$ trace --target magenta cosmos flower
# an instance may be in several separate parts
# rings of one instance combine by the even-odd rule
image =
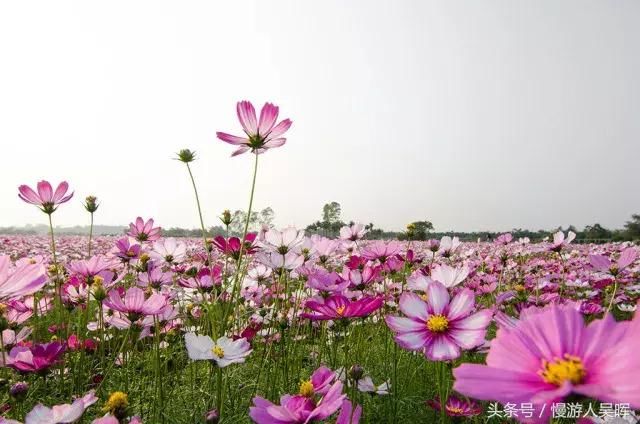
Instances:
[[[44,373],[52,366],[56,364],[60,359],[65,350],[65,345],[58,342],[50,342],[52,343],[40,344],[29,347],[25,346],[17,346],[12,348],[5,360],[5,365],[14,369],[22,373]]]
[[[303,313],[301,317],[313,320],[328,320],[354,318],[366,317],[381,307],[384,300],[380,297],[365,297],[356,301],[351,301],[343,295],[338,294],[330,296],[322,302],[314,301],[308,301],[305,306],[312,310],[312,313]]]
[[[254,107],[250,101],[241,101],[237,103],[237,115],[245,133],[245,137],[234,136],[223,132],[217,132],[217,137],[221,140],[230,144],[241,146],[231,154],[235,156],[251,150],[252,153],[260,154],[265,152],[269,149],[279,147],[285,144],[286,138],[280,137],[291,127],[292,121],[288,119],[284,119],[276,125],[276,121],[278,117],[279,108],[271,103],[266,103],[262,108],[259,120],[256,119],[256,113]]]
[[[464,400],[454,396],[450,396],[445,403],[445,412],[448,416],[457,417],[469,417],[476,416],[482,413],[482,407],[471,400]],[[441,411],[441,404],[439,398],[435,398],[434,400],[430,400],[425,402],[430,406],[436,410]]]
[[[37,193],[27,185],[23,185],[19,186],[19,197],[26,202],[38,206],[44,213],[51,214],[56,210],[59,205],[68,201],[72,198],[74,193],[67,194],[68,188],[68,183],[65,181],[61,182],[54,191],[51,185],[48,181],[43,180],[37,183]]]
[[[631,410],[640,407],[640,357],[637,353],[640,349],[640,339],[636,336],[640,326],[640,320],[637,315],[634,321],[616,323],[611,315],[586,325],[580,312],[571,306],[553,305],[543,309],[528,310],[514,326],[502,326],[492,341],[485,365],[473,364],[464,364],[453,370],[455,379],[454,390],[464,395],[478,399],[517,404],[532,403],[537,409],[538,422],[548,422],[552,406],[573,393],[606,402],[630,404]]]
[[[310,380],[301,383],[299,395],[282,395],[279,406],[263,398],[258,396],[253,399],[254,406],[250,407],[250,416],[256,424],[279,424],[310,423],[324,420],[334,414],[342,405],[347,395],[342,393],[343,384],[339,379],[329,385],[329,382],[335,380],[335,373],[327,369],[320,368],[315,372],[317,383],[322,386],[323,390],[318,391],[313,383],[314,377]]]
[[[434,280],[426,289],[427,302],[423,301],[417,294],[405,292],[400,298],[399,308],[407,317],[385,316],[386,323],[396,334],[395,340],[403,349],[422,351],[429,359],[437,361],[454,359],[459,357],[461,349],[472,349],[484,343],[486,329],[492,318],[492,311],[485,309],[473,314],[475,299],[474,293],[468,289],[463,289],[451,300],[448,292],[444,285]]]
[[[137,217],[135,223],[130,223],[128,235],[132,237],[138,241],[143,242],[147,241],[152,242],[158,240],[160,237],[161,227],[153,227],[154,223],[154,219],[150,219],[145,223],[141,217]]]

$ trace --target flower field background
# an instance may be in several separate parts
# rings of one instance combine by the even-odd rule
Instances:
[[[631,243],[574,244],[575,234],[559,232],[538,243],[504,234],[492,242],[462,242],[450,236],[435,240],[365,240],[366,228],[358,223],[341,228],[339,238],[327,238],[290,227],[250,232],[247,220],[242,236],[207,237],[196,185],[190,170],[196,158],[193,152],[183,149],[176,158],[185,164],[193,186],[196,211],[202,224],[203,238],[163,238],[161,226],[149,218],[133,219],[126,234],[116,237],[56,237],[53,224],[58,208],[70,207],[73,194],[66,181],[55,187],[45,181],[18,189],[21,200],[41,209],[51,229],[50,237],[4,236],[0,248],[0,300],[2,307],[1,422],[52,423],[86,422],[103,423],[317,423],[521,422],[602,422],[616,418],[635,423],[633,410],[640,407],[640,321],[634,314],[640,293],[638,247]],[[247,154],[255,163],[248,210],[251,215],[259,161],[268,150],[284,145],[291,120],[278,120],[278,107],[267,103],[258,115],[251,103],[244,101],[236,105],[243,136],[219,132],[217,138],[235,146],[233,156]],[[89,195],[84,206],[91,217],[100,210],[98,199]],[[219,218],[228,229],[231,217],[227,212]]]

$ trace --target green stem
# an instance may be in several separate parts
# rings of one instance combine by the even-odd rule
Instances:
[[[209,262],[209,267],[211,264],[211,254],[208,247],[206,236],[206,229],[204,224],[201,206],[197,189],[193,175],[188,162],[186,164],[188,171],[192,184],[196,200],[199,218],[201,226],[203,240],[204,246]]]
[[[92,239],[93,227],[94,221],[93,212],[91,212],[90,215],[90,229],[89,233],[88,250],[88,258],[92,257],[91,256]]]
[[[243,279],[246,268],[242,272],[242,263],[245,247],[245,241],[248,230],[253,204],[258,166],[258,154],[255,154],[255,158],[252,183],[250,196],[249,205],[240,247],[237,263],[236,273],[234,279],[231,297],[229,300],[229,305],[233,305],[237,294],[239,284]],[[229,312],[227,307],[223,308],[222,326],[223,336],[227,325],[227,320]]]
[[[614,286],[610,301],[606,311],[604,315],[605,317],[608,315],[612,308],[617,292],[618,286],[618,282],[617,277],[614,281]]]

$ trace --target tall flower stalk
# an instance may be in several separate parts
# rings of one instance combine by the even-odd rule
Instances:
[[[85,200],[84,206],[86,210],[90,213],[90,227],[89,231],[88,250],[88,257],[91,257],[92,240],[94,221],[94,214],[97,210],[99,205],[95,196],[88,196]]]
[[[211,265],[211,254],[207,240],[207,236],[206,227],[205,228],[202,212],[198,191],[192,171],[191,171],[189,163],[195,161],[196,157],[195,153],[188,149],[182,149],[177,155],[177,159],[185,164],[187,168],[194,192],[196,201],[199,219],[201,227],[202,234],[204,247],[207,254],[209,265]]]
[[[251,151],[255,156],[253,175],[249,205],[241,242],[236,271],[229,306],[233,306],[238,291],[238,287],[244,276],[246,265],[243,269],[243,259],[245,252],[245,246],[253,205],[258,165],[258,155],[270,149],[279,147],[285,144],[286,138],[282,137],[292,124],[291,119],[285,119],[276,124],[279,112],[279,107],[267,102],[262,108],[258,119],[253,104],[248,101],[239,101],[236,106],[237,115],[244,132],[244,136],[237,136],[222,132],[217,132],[217,136],[220,140],[239,147],[232,153],[232,157]],[[223,330],[226,329],[226,321],[229,313],[228,308],[224,309],[222,322]]]

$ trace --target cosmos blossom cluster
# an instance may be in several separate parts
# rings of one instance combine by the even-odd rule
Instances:
[[[573,235],[559,232],[538,243],[504,234],[492,242],[462,242],[453,236],[425,241],[369,240],[362,224],[347,225],[336,238],[308,234],[293,227],[251,229],[247,221],[241,234],[229,234],[230,214],[221,215],[228,233],[213,236],[206,231],[199,202],[197,208],[203,229],[202,239],[163,237],[161,227],[151,218],[136,217],[120,237],[55,237],[52,216],[74,197],[65,181],[56,187],[43,180],[34,188],[19,186],[19,198],[41,209],[50,221],[49,237],[6,236],[0,248],[1,367],[4,388],[0,423],[101,423],[220,422],[291,423],[426,422],[479,419],[493,401],[502,405],[530,405],[531,415],[510,417],[517,422],[550,422],[554,405],[570,401],[595,410],[602,404],[624,404],[629,418],[640,405],[640,318],[633,317],[640,294],[638,248],[630,243],[578,245]],[[267,102],[258,116],[250,101],[236,105],[243,135],[217,134],[222,141],[238,146],[232,155],[253,154],[255,163],[249,210],[253,202],[258,156],[285,143],[291,120],[278,120],[279,108]],[[177,158],[186,164],[198,200],[191,167],[195,153],[182,149]],[[84,207],[92,216],[99,208],[95,197],[88,197]],[[586,422],[607,421],[596,415],[574,417]]]

